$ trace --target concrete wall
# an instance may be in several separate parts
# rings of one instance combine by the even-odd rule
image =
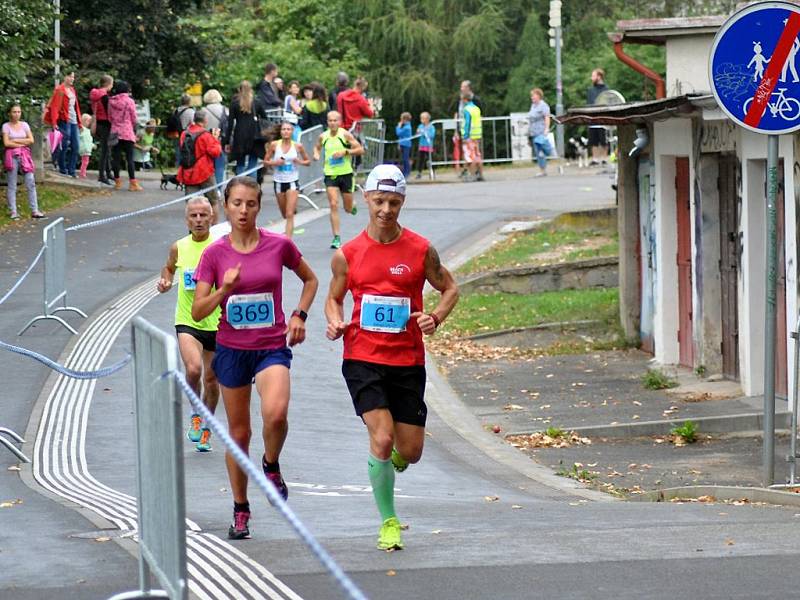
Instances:
[[[676,118],[655,123],[653,137],[653,150],[655,170],[656,218],[655,228],[659,244],[656,256],[657,274],[654,325],[655,359],[662,364],[677,364],[679,359],[679,349],[677,336],[679,315],[678,310],[677,225],[675,175],[675,157],[689,157],[690,171],[690,182],[694,179],[692,140],[692,120]],[[694,189],[690,185],[690,202],[692,206],[691,222],[694,222]]]
[[[605,257],[558,264],[515,268],[498,270],[473,276],[459,283],[459,290],[464,293],[484,293],[499,292],[518,294],[527,294],[568,289],[584,289],[594,287],[614,287],[618,285],[618,259],[614,257]]]
[[[743,131],[741,145],[743,202],[741,214],[742,255],[739,288],[739,347],[741,384],[746,395],[758,395],[764,392],[764,335],[766,252],[766,197],[765,186],[766,164],[766,136]],[[796,213],[792,192],[795,188],[794,167],[794,142],[791,136],[781,136],[779,154],[784,161],[784,179],[786,192],[785,211],[785,250],[787,333],[787,355],[791,364],[795,344],[788,334],[794,327],[798,309],[796,256],[797,248],[795,223]],[[791,367],[789,373],[789,392],[790,398],[795,384]]]
[[[707,91],[711,90],[708,74],[708,66],[709,54],[713,39],[713,34],[705,34],[667,38],[666,45],[666,84],[667,96],[680,95],[695,92]]]

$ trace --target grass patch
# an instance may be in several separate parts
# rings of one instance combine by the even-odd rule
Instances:
[[[567,213],[552,221],[531,230],[510,235],[483,254],[469,260],[456,271],[462,276],[495,269],[560,261],[618,255],[618,246],[616,220],[604,214],[594,215]]]
[[[553,322],[585,320],[599,320],[607,323],[611,326],[618,326],[618,288],[589,288],[591,289],[557,291],[526,295],[498,293],[484,294],[470,294],[461,297],[456,308],[443,325],[443,329],[460,336],[467,336],[481,333]],[[437,295],[431,295],[428,299],[428,311],[433,308]]]
[[[658,369],[648,369],[646,373],[642,376],[642,382],[644,387],[651,390],[659,390],[677,387],[679,384],[677,380],[670,377],[662,371]]]
[[[37,196],[39,209],[50,216],[50,214],[78,199],[90,195],[100,193],[100,190],[48,183],[37,183]],[[30,215],[27,192],[24,185],[20,180],[17,191],[17,209],[21,219],[27,219]],[[7,187],[0,187],[0,191],[5,209],[0,211],[0,229],[14,222],[9,217],[6,200]]]

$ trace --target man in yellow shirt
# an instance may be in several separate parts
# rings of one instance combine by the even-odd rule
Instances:
[[[162,269],[156,289],[163,294],[172,288],[174,277],[178,274],[178,295],[175,314],[175,325],[181,357],[184,364],[187,382],[200,397],[202,380],[202,399],[211,412],[215,412],[219,397],[219,386],[211,364],[216,348],[216,336],[220,315],[220,308],[201,321],[194,321],[191,316],[191,308],[194,297],[195,282],[192,277],[204,249],[213,241],[210,232],[213,216],[212,206],[205,196],[196,196],[187,201],[185,210],[186,222],[190,233],[171,245],[166,263]],[[210,430],[203,426],[201,416],[195,413],[191,417],[191,423],[187,435],[190,441],[195,442],[197,451],[210,452]]]

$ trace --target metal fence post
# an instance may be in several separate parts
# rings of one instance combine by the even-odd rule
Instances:
[[[315,187],[323,180],[323,160],[313,161],[313,153],[317,140],[324,130],[320,124],[311,128],[302,131],[299,140],[305,150],[307,155],[311,158],[311,163],[308,167],[301,165],[298,166],[299,174],[298,189],[299,187],[299,196],[309,204],[316,210],[319,210],[319,206],[311,200],[309,194],[321,192],[325,192],[324,188]]]
[[[139,545],[139,590],[116,595],[110,600],[121,600],[135,598],[169,598],[173,600],[186,600],[188,596],[185,517],[185,498],[181,422],[181,390],[175,379],[165,375],[178,368],[178,350],[175,338],[158,329],[141,317],[135,317],[132,326],[132,347],[134,359],[134,391],[136,419]],[[164,589],[152,590],[149,583],[151,572]]]
[[[34,323],[41,320],[55,320],[74,334],[78,334],[76,330],[65,321],[53,313],[60,312],[74,312],[87,319],[87,315],[79,309],[66,304],[67,291],[65,285],[66,253],[66,241],[63,218],[59,218],[43,229],[44,261],[44,275],[43,314],[32,318],[20,331],[17,335],[21,335]]]

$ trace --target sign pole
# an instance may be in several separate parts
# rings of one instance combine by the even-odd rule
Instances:
[[[768,135],[767,160],[767,198],[766,231],[767,253],[765,297],[765,325],[764,394],[763,447],[763,483],[766,488],[774,483],[775,398],[776,285],[777,263],[777,209],[779,135]]]

